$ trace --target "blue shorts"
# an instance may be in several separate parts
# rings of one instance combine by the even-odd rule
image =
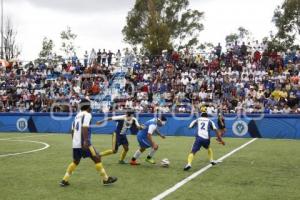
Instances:
[[[82,157],[83,158],[90,158],[95,157],[99,154],[93,146],[91,144],[88,149],[78,148],[73,148],[73,160],[80,161]]]
[[[192,148],[192,153],[195,153],[199,151],[201,147],[205,147],[203,148],[208,149],[210,144],[210,140],[209,139],[205,139],[197,136],[195,139],[195,141]]]
[[[124,135],[113,133],[113,144],[114,150],[116,150],[117,151],[120,145],[127,145],[128,147],[129,143],[126,135]]]
[[[149,140],[148,139],[148,138],[138,135],[137,134],[137,139],[140,147],[143,148],[145,148],[146,149],[151,147],[151,144]]]

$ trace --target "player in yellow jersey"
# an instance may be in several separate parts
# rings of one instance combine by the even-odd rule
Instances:
[[[81,110],[76,116],[72,126],[72,135],[73,157],[73,161],[68,167],[62,181],[60,183],[61,186],[64,187],[69,185],[69,179],[72,174],[81,161],[81,158],[89,157],[94,161],[96,169],[102,177],[104,185],[109,185],[117,181],[117,177],[109,177],[106,172],[102,164],[100,155],[97,153],[96,149],[92,146],[91,141],[91,132],[90,125],[92,117],[91,113],[91,108],[90,101],[85,99],[80,102],[80,106]]]
[[[215,125],[213,121],[208,118],[208,114],[204,111],[201,115],[201,117],[191,122],[191,123],[188,128],[193,128],[197,125],[197,132],[194,144],[190,153],[188,156],[188,162],[184,168],[184,171],[189,171],[187,170],[191,169],[193,159],[194,159],[195,154],[199,151],[201,147],[204,147],[208,152],[209,159],[212,165],[218,164],[216,163],[218,162],[213,159],[213,152],[211,147],[210,146],[210,131],[212,130],[216,132],[218,139],[223,145],[225,144],[222,140],[221,136]]]

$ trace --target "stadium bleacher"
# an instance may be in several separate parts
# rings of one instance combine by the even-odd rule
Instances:
[[[141,57],[130,54],[130,58],[123,58],[121,63],[110,64],[93,62],[85,68],[80,61],[63,63],[56,66],[46,63],[32,63],[25,65],[20,62],[16,62],[11,66],[0,66],[1,87],[0,112],[48,112],[53,102],[70,103],[73,97],[88,97],[97,103],[93,112],[103,112],[115,109],[122,110],[132,106],[137,111],[147,113],[159,109],[163,112],[195,112],[202,106],[206,106],[209,112],[215,113],[219,110],[228,113],[235,113],[242,110],[249,113],[299,113],[300,84],[299,80],[300,76],[300,55],[298,50],[283,52],[268,51],[260,46],[249,46],[234,44],[223,52],[219,49],[204,53],[191,52],[188,48],[181,52],[163,51],[162,55],[149,57]],[[71,109],[59,108],[58,112],[69,112]],[[72,106],[75,111],[76,106]]]

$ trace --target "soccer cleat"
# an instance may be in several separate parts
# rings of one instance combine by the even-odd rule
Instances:
[[[131,160],[130,165],[134,166],[139,165],[141,164],[139,163],[135,160],[136,161]]]
[[[128,163],[123,160],[119,160],[119,162],[117,163],[122,164],[126,164]]]
[[[156,163],[154,159],[152,158],[148,159],[150,158],[146,158],[145,161],[151,164],[155,164]]]
[[[105,181],[104,179],[103,181],[103,185],[108,186],[106,185],[111,185],[112,184],[118,180],[116,177],[107,177],[109,178]]]
[[[59,185],[62,187],[65,187],[70,185],[69,182],[62,180]]]
[[[191,165],[187,164],[184,168],[184,171],[187,171],[191,169]]]
[[[218,165],[216,164],[223,162],[221,161],[216,160],[212,160],[209,162],[213,165]]]

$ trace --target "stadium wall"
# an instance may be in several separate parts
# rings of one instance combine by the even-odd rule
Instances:
[[[262,116],[256,115],[239,116],[235,115],[225,115],[226,119],[225,123],[227,128],[226,137],[240,137],[247,138],[252,137],[286,139],[300,139],[300,115],[266,115]],[[0,132],[21,132],[44,133],[69,133],[74,115],[65,113],[0,113]],[[188,129],[189,123],[197,117],[186,114],[177,114],[175,117],[169,113],[165,115],[168,119],[168,124],[160,129],[162,133],[172,136],[194,136],[196,129]],[[96,134],[109,134],[113,132],[115,127],[115,122],[110,122],[103,127],[93,127],[92,132]],[[154,117],[154,114],[140,114],[139,119],[142,123]],[[104,118],[105,114],[93,114],[93,123]],[[216,117],[211,119],[216,122]]]

